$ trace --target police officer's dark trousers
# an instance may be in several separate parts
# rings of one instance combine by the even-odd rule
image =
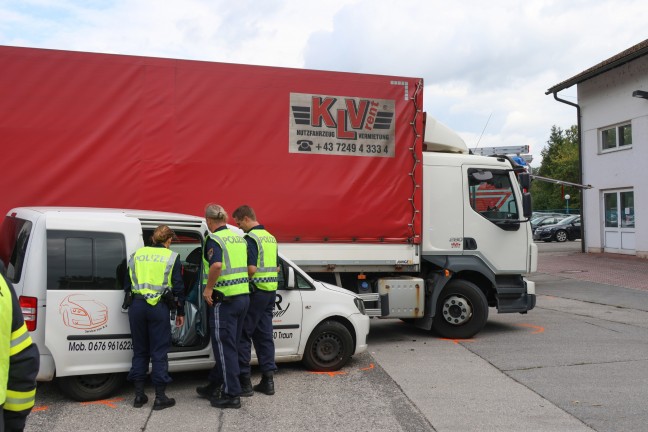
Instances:
[[[129,308],[128,312],[133,344],[133,356],[132,367],[128,375],[128,381],[144,381],[148,371],[149,360],[152,365],[151,379],[155,386],[164,386],[172,381],[168,373],[168,353],[171,343],[171,330],[169,308],[162,300],[154,306],[149,305],[145,300],[136,298]]]
[[[242,333],[244,320],[249,306],[249,298],[247,294],[227,297],[223,302],[216,303],[210,310],[210,326],[212,345],[216,362],[208,377],[210,382],[223,385],[223,394],[230,396],[238,396],[241,391],[239,380],[238,344]]]
[[[258,360],[261,372],[272,372],[276,370],[275,357],[275,349],[273,337],[273,329],[272,324],[273,314],[276,297],[276,291],[268,291],[257,289],[254,293],[250,294],[250,305],[244,321],[243,332],[239,346],[239,362],[241,375],[249,376],[251,372],[250,364],[251,358],[251,347],[253,343]]]

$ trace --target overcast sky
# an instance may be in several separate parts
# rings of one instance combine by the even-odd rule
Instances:
[[[470,147],[530,145],[536,167],[553,124],[565,129],[576,122],[575,109],[544,94],[547,89],[648,38],[645,20],[648,10],[646,0],[445,0],[121,0],[0,0],[0,45],[20,46],[137,55],[418,77],[425,81],[425,111],[458,132]],[[576,86],[559,93],[562,98],[576,102]]]

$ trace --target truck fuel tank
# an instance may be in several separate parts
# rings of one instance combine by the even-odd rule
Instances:
[[[377,281],[378,293],[380,298],[381,316],[385,318],[418,318],[423,317],[424,312],[425,292],[425,284],[423,279],[409,276],[403,276],[399,277],[381,278]]]

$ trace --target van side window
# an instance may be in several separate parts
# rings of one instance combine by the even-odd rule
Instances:
[[[288,264],[280,258],[278,263],[280,268],[278,275],[278,290],[286,289],[287,277],[289,264]],[[313,287],[299,272],[295,271],[295,281],[296,289],[313,289]]]
[[[47,289],[122,290],[126,273],[126,251],[125,240],[123,234],[77,231],[67,231],[49,230],[47,234]]]

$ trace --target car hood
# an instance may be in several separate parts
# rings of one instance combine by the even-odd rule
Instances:
[[[326,288],[339,293],[350,296],[351,297],[357,297],[356,294],[344,288],[338,287],[338,286],[327,283],[326,282],[318,281],[320,283]]]

